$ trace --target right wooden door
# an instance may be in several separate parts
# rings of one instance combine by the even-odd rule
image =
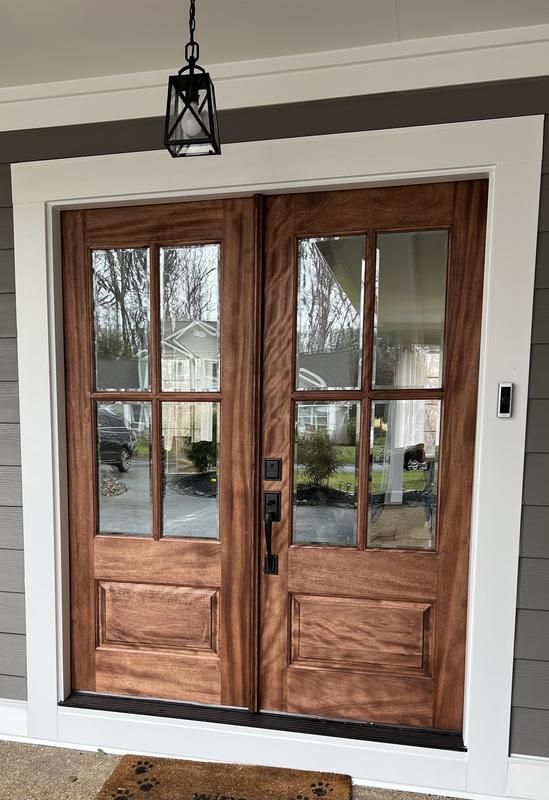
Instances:
[[[265,710],[456,731],[462,729],[469,546],[482,297],[487,181],[464,182],[280,196],[265,199],[265,245],[262,432],[263,458],[282,459],[279,479],[275,460],[264,474],[264,491],[269,493],[264,526],[272,530],[272,553],[277,556],[276,574],[262,574],[260,597],[259,707]]]

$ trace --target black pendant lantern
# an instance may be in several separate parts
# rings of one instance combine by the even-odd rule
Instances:
[[[198,65],[199,45],[194,39],[195,24],[195,0],[191,0],[189,22],[190,39],[185,48],[185,57],[188,64],[169,78],[164,144],[173,157],[199,155],[212,155],[221,153],[214,87],[209,75],[203,68]]]

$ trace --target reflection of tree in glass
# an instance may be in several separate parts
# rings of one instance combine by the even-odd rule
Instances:
[[[297,463],[303,466],[303,472],[308,484],[312,486],[321,486],[328,483],[329,479],[345,461],[336,448],[329,434],[325,431],[319,431],[314,433],[306,434],[297,439]]]
[[[324,353],[358,349],[360,325],[359,314],[336,279],[328,262],[317,246],[314,239],[300,241],[300,279],[298,313],[298,352],[303,353]]]
[[[127,358],[135,355],[140,351],[148,348],[149,332],[149,294],[148,251],[144,249],[128,250],[119,249],[93,251],[93,262],[97,357],[107,359]]]
[[[175,248],[167,248],[162,251],[162,300],[164,327],[164,336],[174,332],[180,327],[182,322],[205,321],[216,324],[218,319],[218,271],[219,245],[200,245]]]

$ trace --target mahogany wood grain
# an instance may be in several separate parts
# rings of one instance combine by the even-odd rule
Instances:
[[[221,675],[219,658],[215,655],[205,654],[173,653],[152,651],[148,652],[125,649],[101,647],[96,651],[97,684],[96,691],[120,695],[153,697],[162,699],[188,701],[191,697],[194,702],[208,704],[219,704],[221,700]]]
[[[432,682],[429,678],[404,676],[400,674],[368,674],[339,670],[314,669],[291,665],[288,669],[287,712],[338,719],[367,720],[373,722],[424,727],[432,727]]]
[[[455,183],[454,221],[450,241],[445,341],[444,383],[447,395],[443,405],[443,424],[440,448],[440,503],[438,529],[439,568],[437,605],[439,621],[435,641],[434,725],[441,729],[461,731],[465,680],[465,649],[470,532],[480,344],[488,181]]]
[[[217,652],[218,591],[213,589],[202,589],[179,586],[109,582],[98,582],[99,617],[99,645],[133,645],[141,649],[179,649]]]
[[[324,191],[295,195],[295,236],[338,235],[363,232],[370,229],[399,230],[449,226],[453,218],[453,203],[454,183],[435,183],[364,190]]]
[[[221,550],[221,598],[220,651],[223,655],[221,666],[221,701],[222,705],[248,707],[251,692],[249,667],[251,658],[253,620],[255,552],[257,488],[256,438],[257,420],[257,319],[259,312],[257,308],[257,263],[255,243],[255,212],[253,198],[224,200],[225,226],[223,236],[221,290],[222,315],[221,320],[221,484],[219,505]]]
[[[172,203],[153,205],[142,205],[97,209],[87,213],[87,243],[89,247],[99,248],[148,246],[152,242],[169,245],[193,244],[219,241],[223,238],[226,208],[222,199],[181,203]]]
[[[93,417],[85,400],[91,389],[92,361],[90,338],[88,332],[91,327],[90,269],[86,249],[86,220],[84,212],[72,211],[63,213],[62,240],[64,336],[65,348],[66,424],[70,435],[67,451],[67,470],[70,548],[71,636],[71,669],[73,690],[95,691],[95,609],[93,561],[94,494],[90,489],[95,482],[94,440]]]
[[[436,554],[429,552],[394,550],[370,550],[358,551],[353,548],[313,546],[291,546],[289,555],[288,591],[292,593],[319,594],[380,599],[406,600],[412,598],[417,601],[435,602],[437,595],[438,567]]]
[[[288,550],[292,504],[290,476],[293,470],[293,444],[294,438],[291,396],[294,374],[293,348],[294,300],[296,291],[295,244],[293,237],[293,197],[278,196],[265,198],[264,262],[263,384],[262,389],[262,457],[281,457],[283,480],[274,482],[264,481],[263,489],[281,492],[282,519],[273,525],[273,552],[278,554],[278,576],[261,574],[260,615],[260,646],[259,695],[261,708],[286,710],[286,682],[285,667],[289,661],[288,644],[288,594],[287,590]],[[262,564],[265,552],[262,540],[260,564]]]
[[[94,571],[96,579],[112,581],[145,582],[192,586],[220,587],[221,583],[221,547],[218,541],[163,539],[157,542],[145,537],[111,536],[95,536]]]
[[[292,600],[291,633],[291,663],[301,665],[313,664],[354,671],[366,668],[374,669],[378,665],[423,673],[430,660],[430,654],[425,652],[425,643],[430,641],[426,633],[430,625],[432,607],[428,604],[300,595],[293,595]]]

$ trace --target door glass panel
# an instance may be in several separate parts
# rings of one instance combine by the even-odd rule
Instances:
[[[97,402],[97,490],[99,514],[99,532],[135,535],[151,535],[152,529],[151,462],[151,404],[147,402],[104,402]]]
[[[296,402],[295,421],[293,513],[293,544],[317,543],[321,544],[351,546],[356,544],[356,514],[358,481],[359,403],[352,401],[330,402]]]
[[[164,248],[160,248],[160,283],[161,289],[162,387],[163,391],[219,391],[219,278],[220,244],[206,244]]]
[[[362,316],[364,281],[365,249],[366,236],[339,237],[303,239],[299,242],[298,259],[297,341],[296,385],[298,389],[308,390],[323,389],[346,389],[359,388],[361,379]]]
[[[372,407],[372,424],[370,432],[370,450],[368,545],[372,547],[430,549],[435,548],[438,484],[439,440],[441,402],[437,400],[396,400],[373,402]],[[472,457],[472,454],[462,453],[459,458]]]
[[[219,444],[219,404],[211,402],[171,402],[162,404],[163,480],[163,535],[167,537],[185,537],[219,539],[219,465],[218,460]]]
[[[374,368],[374,388],[440,388],[442,384],[442,366],[447,264],[448,231],[419,232],[380,234],[377,239],[376,296]]]
[[[132,249],[92,250],[93,291],[95,334],[95,383],[97,391],[142,391],[150,389],[149,363],[150,336],[149,287],[149,250],[144,248]]]

